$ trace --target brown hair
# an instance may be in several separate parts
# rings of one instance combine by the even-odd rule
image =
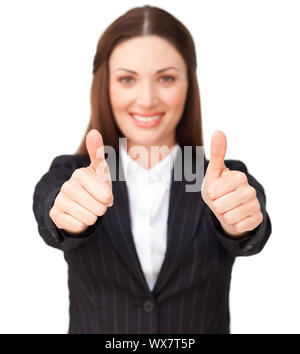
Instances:
[[[102,135],[104,144],[112,146],[118,152],[119,137],[123,137],[122,133],[119,129],[113,117],[109,95],[109,68],[108,63],[110,55],[116,45],[133,37],[152,35],[157,35],[163,38],[173,45],[181,55],[186,63],[188,74],[188,84],[189,84],[185,106],[181,119],[176,128],[176,141],[182,149],[186,146],[192,146],[193,153],[195,154],[196,146],[203,146],[200,98],[198,83],[196,73],[197,66],[195,48],[191,34],[181,22],[164,10],[153,6],[146,5],[142,7],[136,7],[128,11],[117,19],[108,27],[99,40],[93,63],[93,77],[91,91],[91,115],[89,123],[80,145],[76,153],[79,155],[88,153],[86,147],[85,141],[87,133],[93,128],[97,129]]]

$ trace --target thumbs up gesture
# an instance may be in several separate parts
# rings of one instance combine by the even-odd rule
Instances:
[[[55,200],[52,208],[49,213],[51,218],[58,228],[64,229],[66,232],[77,234],[82,232],[97,221],[98,217],[104,215],[108,207],[112,206],[113,200],[112,185],[108,166],[105,160],[104,153],[103,140],[101,134],[95,129],[91,129],[86,136],[86,144],[91,162],[89,166],[76,169],[73,173],[70,179],[63,184]]]
[[[224,231],[231,236],[241,236],[252,230],[262,222],[263,218],[260,208],[260,204],[256,196],[256,192],[255,188],[249,185],[246,174],[240,171],[230,170],[225,165],[224,160],[227,147],[226,135],[220,131],[216,131],[213,135],[211,142],[211,158],[206,171],[203,182],[201,191],[202,197],[204,201],[218,219]]]

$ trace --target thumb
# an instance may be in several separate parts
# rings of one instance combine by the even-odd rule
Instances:
[[[221,177],[230,171],[230,169],[226,167],[223,171],[221,175]]]
[[[105,161],[104,151],[103,140],[102,136],[97,129],[91,129],[88,133],[86,137],[86,145],[90,159],[91,163],[90,166],[97,174],[97,169],[99,165]]]
[[[225,156],[227,148],[227,142],[225,134],[221,131],[218,130],[213,134],[211,142],[211,153],[210,151],[211,158],[206,171],[205,178],[206,180],[211,181],[211,180],[219,178],[222,174],[223,170],[227,169],[226,168],[224,161]]]

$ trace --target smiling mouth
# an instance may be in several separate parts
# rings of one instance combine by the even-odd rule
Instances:
[[[147,117],[134,114],[131,115],[137,120],[142,122],[153,121],[161,117],[164,114],[160,114]]]
[[[163,113],[156,115],[147,117],[143,116],[140,116],[136,114],[130,114],[134,121],[138,126],[145,127],[150,127],[154,126],[158,124],[165,113]]]

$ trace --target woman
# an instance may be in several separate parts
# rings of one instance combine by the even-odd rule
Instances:
[[[271,222],[265,208],[266,200],[263,186],[248,172],[245,163],[235,160],[224,160],[226,149],[226,136],[221,132],[216,132],[212,137],[210,162],[204,157],[204,179],[201,191],[188,192],[186,173],[180,181],[173,178],[175,167],[185,155],[179,152],[191,145],[193,153],[192,162],[197,163],[197,147],[202,147],[201,111],[196,72],[196,59],[193,41],[187,29],[170,14],[156,7],[145,6],[132,9],[111,24],[100,39],[94,61],[91,101],[91,118],[78,151],[73,155],[60,155],[53,160],[49,170],[36,185],[33,207],[40,234],[48,245],[62,250],[68,266],[70,301],[70,320],[69,333],[230,333],[228,300],[232,267],[236,256],[249,256],[257,253],[262,249],[271,233]],[[109,153],[109,147],[116,151],[116,161],[105,159],[104,152]]]

